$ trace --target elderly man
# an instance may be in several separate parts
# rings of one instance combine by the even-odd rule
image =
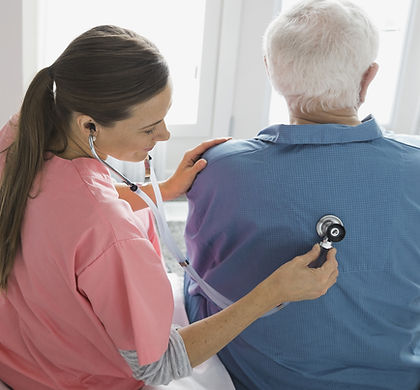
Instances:
[[[342,220],[347,231],[345,239],[338,243],[340,273],[337,284],[320,300],[291,303],[276,313],[257,321],[218,354],[229,371],[237,389],[275,390],[329,389],[340,390],[418,389],[420,381],[420,148],[386,137],[372,116],[360,120],[357,111],[378,68],[374,61],[377,54],[378,34],[369,19],[361,9],[347,1],[313,0],[302,2],[277,18],[269,25],[264,38],[265,60],[270,80],[277,91],[285,97],[290,111],[290,125],[274,125],[263,130],[252,140],[232,141],[214,148],[206,154],[208,167],[200,174],[188,195],[190,208],[186,231],[187,248],[192,264],[209,283],[229,299],[236,300],[260,282],[284,260],[307,250],[317,241],[316,223],[324,214],[334,214]],[[191,322],[220,311],[187,277],[186,282],[186,305]]]

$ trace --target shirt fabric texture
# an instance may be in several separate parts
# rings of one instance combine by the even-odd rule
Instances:
[[[28,199],[22,227],[22,247],[17,255],[13,270],[9,277],[7,294],[0,294],[0,378],[16,390],[25,389],[37,390],[54,389],[138,389],[143,383],[133,378],[133,372],[118,351],[136,351],[139,365],[147,365],[160,360],[168,347],[173,308],[173,297],[162,261],[158,239],[150,211],[146,209],[133,213],[127,202],[119,199],[107,169],[93,158],[78,158],[70,161],[51,155],[34,184],[32,191],[36,196]],[[12,142],[17,118],[14,119],[0,131],[0,151]],[[4,164],[5,152],[0,157],[0,170]]]
[[[228,298],[236,300],[248,292],[278,267],[294,257],[307,251],[320,239],[316,232],[316,222],[325,214],[334,214],[342,220],[347,232],[345,239],[335,245],[338,250],[339,276],[337,282],[326,295],[316,300],[291,303],[275,314],[258,320],[244,331],[218,354],[230,373],[237,389],[338,390],[415,390],[420,383],[420,149],[386,137],[371,116],[358,125],[354,127],[334,124],[316,125],[277,125],[266,128],[253,139],[227,142],[208,151],[204,156],[208,162],[206,169],[200,173],[188,195],[189,211],[185,233],[188,255],[193,266],[207,282]],[[190,321],[196,321],[220,310],[205,298],[195,283],[186,276],[186,306]]]
[[[159,361],[153,363],[148,365],[139,366],[138,361],[138,355],[136,351],[120,351],[121,354],[132,369],[133,375],[136,379],[141,380],[148,385],[167,385],[173,380],[179,379],[189,375],[192,373],[192,369],[185,347],[184,341],[176,329],[180,327],[176,325],[172,325],[172,327],[169,338],[168,348]]]

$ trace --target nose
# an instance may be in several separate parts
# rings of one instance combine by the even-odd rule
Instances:
[[[169,139],[170,137],[170,133],[168,129],[167,130],[166,122],[164,121],[162,121],[159,126],[157,133],[156,131],[155,141],[165,141]]]

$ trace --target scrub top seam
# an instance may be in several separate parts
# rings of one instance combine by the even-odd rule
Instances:
[[[91,262],[82,269],[77,275],[77,277],[80,277],[87,269],[88,268],[93,265],[98,261],[100,261],[101,256],[102,257],[110,250],[114,247],[116,247],[119,245],[128,241],[148,241],[147,239],[140,237],[131,237],[126,239],[116,240],[114,241],[108,246]]]

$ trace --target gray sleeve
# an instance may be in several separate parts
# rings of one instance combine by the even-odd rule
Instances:
[[[131,351],[119,350],[121,355],[131,368],[134,378],[142,381],[148,385],[166,385],[172,380],[187,376],[191,374],[192,370],[182,337],[179,334],[174,324],[171,329],[167,350],[166,351],[159,361],[146,365],[140,366],[138,362],[137,351]]]

